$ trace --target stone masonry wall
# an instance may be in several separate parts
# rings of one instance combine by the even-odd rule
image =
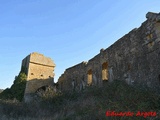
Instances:
[[[129,33],[125,35],[108,48],[106,49],[101,49],[99,54],[94,57],[87,62],[83,62],[70,68],[66,69],[66,71],[61,76],[58,80],[59,88],[59,89],[63,91],[74,90],[80,90],[84,88],[89,85],[96,85],[100,86],[105,82],[109,81],[110,82],[116,79],[119,80],[124,80],[129,84],[140,84],[144,85],[144,84],[154,88],[160,85],[160,14],[148,12],[146,16],[147,20],[138,28],[136,28],[129,32]]]

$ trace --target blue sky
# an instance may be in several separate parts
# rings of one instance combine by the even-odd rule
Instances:
[[[59,76],[63,73],[65,69],[79,63],[83,61],[87,61],[93,57],[98,54],[101,48],[107,48],[117,40],[134,28],[138,27],[146,20],[145,16],[148,11],[156,12],[160,12],[160,0],[119,0],[115,1],[111,0],[0,0],[0,88],[4,89],[11,86],[13,82],[15,76],[19,74],[22,59],[32,52],[38,52],[43,54],[53,59],[56,65],[55,72],[55,83]]]

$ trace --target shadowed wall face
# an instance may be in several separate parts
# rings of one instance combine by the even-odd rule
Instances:
[[[22,67],[26,69],[27,78],[27,82],[25,92],[25,94],[35,93],[37,89],[43,86],[48,85],[52,85],[53,83],[54,73],[53,73],[55,65],[53,61],[49,58],[46,57],[41,54],[37,53],[31,53],[30,55],[25,58],[22,62]]]

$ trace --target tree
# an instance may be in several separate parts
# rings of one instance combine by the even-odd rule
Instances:
[[[21,72],[23,73],[20,73],[14,81],[14,83],[11,87],[11,91],[14,97],[15,98],[20,101],[22,101],[24,94],[26,85],[26,81],[27,77],[25,73]]]
[[[14,81],[13,84],[10,89],[8,88],[3,91],[0,95],[0,98],[5,99],[12,99],[16,98],[17,100],[22,101],[23,99],[24,94],[26,85],[26,81],[27,77],[25,73],[24,72],[20,72],[18,76],[16,76]]]

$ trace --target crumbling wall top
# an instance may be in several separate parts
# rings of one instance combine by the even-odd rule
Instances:
[[[71,67],[66,69],[66,71],[77,68],[82,66],[86,66],[88,64],[86,63],[88,62],[84,61]]]
[[[40,54],[36,52],[34,52],[30,54],[30,62],[34,63],[48,66],[55,67],[55,65],[52,59],[44,56],[43,54]]]

